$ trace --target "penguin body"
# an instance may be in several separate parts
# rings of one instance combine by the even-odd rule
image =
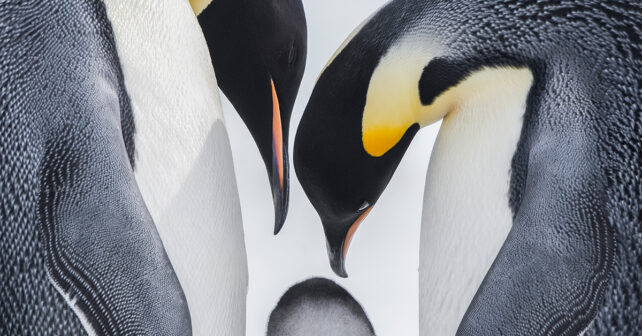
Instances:
[[[642,273],[638,260],[642,252],[639,211],[642,192],[640,182],[640,93],[635,88],[640,79],[642,7],[622,1],[584,2],[558,1],[554,3],[393,1],[376,13],[333,58],[319,78],[297,132],[294,154],[297,176],[323,221],[332,268],[340,275],[346,275],[343,263],[351,237],[381,194],[418,128],[444,118],[427,176],[421,241],[420,270],[420,334],[494,335],[499,333],[524,335],[637,334],[642,330],[640,307],[642,292],[636,283]]]
[[[374,330],[365,312],[358,302],[344,289],[332,281],[322,278],[312,278],[297,284],[287,290],[269,317],[267,336],[330,335],[369,336],[374,335]]]
[[[119,335],[128,334],[191,335],[190,317],[185,298],[135,181],[131,168],[132,140],[123,138],[123,129],[131,127],[131,106],[125,88],[113,35],[103,3],[95,1],[41,1],[0,4],[0,20],[4,28],[0,34],[2,49],[1,119],[0,166],[1,204],[0,209],[0,248],[2,288],[0,292],[0,335]]]
[[[135,177],[146,205],[153,219],[187,299],[194,335],[244,335],[248,271],[239,200],[235,179],[230,148],[219,99],[216,79],[205,40],[193,11],[187,2],[174,0],[160,3],[153,1],[126,2],[106,0],[107,12],[112,23],[126,87],[131,100],[135,126]]]

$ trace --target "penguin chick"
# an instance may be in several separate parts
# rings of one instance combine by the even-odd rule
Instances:
[[[288,289],[270,315],[267,332],[267,336],[312,336],[341,335],[358,336],[375,335],[372,325],[360,304],[343,288],[330,280],[322,278],[313,278],[297,284]]]

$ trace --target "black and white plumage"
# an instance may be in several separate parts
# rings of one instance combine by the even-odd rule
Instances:
[[[131,165],[133,142],[122,134],[131,126],[131,106],[124,87],[112,32],[102,1],[40,1],[37,5],[27,2],[0,2],[1,72],[0,167],[0,248],[1,254],[0,335],[80,335],[85,333],[103,335],[147,334],[162,335],[190,335],[190,320],[184,295],[135,182]]]
[[[267,336],[312,336],[317,335],[374,336],[374,330],[366,314],[360,304],[342,287],[330,280],[322,278],[312,278],[297,284],[289,288],[279,301],[269,317]]]
[[[502,1],[392,1],[364,23],[337,53],[320,76],[298,130],[294,150],[296,173],[323,221],[333,270],[346,276],[343,263],[352,234],[383,191],[418,127],[445,117],[432,157],[426,184],[420,258],[420,334],[494,335],[499,333],[527,335],[628,335],[642,333],[641,307],[642,245],[640,162],[642,149],[640,70],[642,63],[642,6],[626,1]]]
[[[107,0],[69,3],[62,1],[0,2],[2,98],[0,161],[1,194],[0,243],[2,285],[0,334],[80,335],[85,333],[103,335],[137,334],[160,335],[236,335],[245,333],[245,300],[247,293],[247,264],[240,210],[230,148],[219,99],[216,79],[207,43],[231,42],[229,49],[251,48],[249,40],[202,30],[189,2],[183,0],[159,1],[132,1]],[[306,49],[304,40],[298,47],[299,53],[282,73],[273,71],[275,84],[264,94],[270,98],[263,108],[271,113],[266,129],[272,129],[272,114],[274,87],[280,90],[284,121],[289,121],[289,113],[302,75]],[[276,25],[260,28],[260,33],[279,42],[290,39],[292,30]],[[255,102],[254,92],[237,87],[226,91],[237,98]],[[249,62],[271,64],[273,53],[247,53]],[[287,189],[279,206],[281,225],[287,208]],[[293,44],[274,43],[271,52],[289,51]],[[226,71],[239,63],[235,58],[218,63]],[[263,12],[261,19],[276,23],[273,12]],[[305,24],[300,1],[296,24]],[[305,39],[305,29],[294,32]],[[239,28],[222,25],[221,30]]]

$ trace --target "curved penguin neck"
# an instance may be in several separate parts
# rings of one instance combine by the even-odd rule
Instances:
[[[135,141],[136,152],[135,173],[137,183],[188,301],[194,335],[240,335],[245,333],[245,301],[247,282],[247,267],[240,208],[228,139],[224,124],[215,76],[206,44],[196,18],[187,1],[178,0],[159,3],[149,0],[130,2],[106,0],[107,11],[112,22],[126,85],[132,104],[136,128]]]
[[[445,117],[432,153],[426,180],[420,250],[420,334],[454,335],[462,318],[503,243],[512,225],[512,212],[509,206],[509,191],[511,162],[520,137],[528,94],[533,82],[531,70],[524,68],[482,68],[472,74],[458,86],[461,92],[455,95],[458,101]]]

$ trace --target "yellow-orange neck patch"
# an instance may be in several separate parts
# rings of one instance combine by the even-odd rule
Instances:
[[[432,59],[440,55],[440,48],[435,46],[429,48],[430,43],[405,40],[393,47],[382,59],[371,77],[362,119],[362,138],[364,150],[373,157],[380,157],[394,147],[402,138],[409,127],[416,123],[423,127],[442,119],[451,112],[455,113],[464,106],[478,110],[484,110],[483,106],[469,106],[465,103],[479,96],[490,97],[495,101],[501,102],[512,95],[519,94],[524,86],[530,87],[533,77],[529,68],[501,67],[482,67],[442,93],[428,106],[422,106],[419,91],[419,81],[425,67]]]
[[[395,126],[385,126],[373,127],[366,129],[364,127],[362,137],[364,148],[368,154],[375,157],[379,157],[385,154],[389,150],[402,138],[409,126],[404,126],[393,127]]]
[[[438,54],[440,48],[434,46],[429,48],[430,43],[418,43],[414,41],[404,41],[392,47],[380,61],[371,78],[368,89],[362,122],[362,139],[365,152],[374,157],[381,157],[399,142],[409,127],[416,123],[425,126],[423,121],[428,118],[430,123],[442,116],[427,116],[425,109],[421,103],[419,92],[419,81],[424,68],[428,62]],[[427,47],[416,47],[421,44]]]
[[[213,1],[211,0],[189,0],[189,2],[196,16],[197,16]]]

